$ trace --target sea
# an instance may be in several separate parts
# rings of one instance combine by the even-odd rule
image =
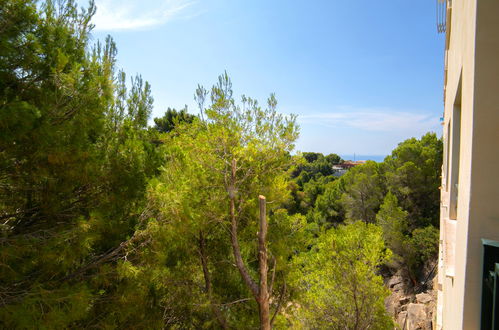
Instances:
[[[348,154],[345,155],[341,154],[340,157],[344,160],[350,160],[354,161],[365,160],[370,160],[378,162],[382,162],[387,155],[368,155],[356,154],[352,154],[348,155]]]

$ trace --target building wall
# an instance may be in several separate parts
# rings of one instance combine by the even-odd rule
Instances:
[[[442,177],[441,220],[442,255],[443,261],[439,270],[439,285],[442,290],[439,302],[442,314],[436,323],[446,329],[462,329],[462,319],[464,304],[464,278],[466,263],[465,259],[467,243],[467,236],[469,217],[467,198],[471,172],[472,122],[473,104],[474,61],[475,11],[476,0],[456,0],[449,7],[450,23],[447,28],[446,73],[444,90],[445,94],[444,127],[445,151],[448,165],[444,168]],[[459,174],[459,187],[457,216],[455,220],[450,219],[451,199],[453,183],[451,179],[456,169],[455,161],[456,139],[452,137],[455,133],[453,113],[455,104],[460,104],[461,108]]]
[[[441,215],[441,245],[439,275],[439,305],[437,325],[446,329],[480,329],[482,280],[482,238],[499,241],[499,176],[495,172],[499,165],[499,0],[453,0],[452,4],[446,62],[444,133],[445,149],[448,165],[444,164],[442,180]],[[453,133],[454,108],[460,104],[461,111],[459,162],[459,180],[457,204],[457,216],[452,221],[452,188],[451,179],[456,167]]]
[[[466,275],[464,305],[464,327],[471,329],[479,325],[482,282],[482,238],[499,241],[499,177],[495,172],[499,167],[499,0],[479,0],[477,6],[477,17],[475,51],[475,84],[473,104],[474,108],[473,119],[472,164],[470,198],[469,204],[470,214],[470,225],[469,225]]]

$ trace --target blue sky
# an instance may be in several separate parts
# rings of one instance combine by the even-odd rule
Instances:
[[[197,112],[192,96],[198,83],[209,88],[226,69],[231,78],[236,96],[243,94],[256,98],[263,104],[270,93],[275,91],[281,112],[297,114],[302,133],[296,147],[301,151],[316,151],[325,153],[377,155],[389,153],[400,142],[407,138],[420,136],[428,131],[440,132],[439,118],[442,112],[443,56],[444,38],[435,31],[435,1],[416,1],[328,0],[320,1],[266,0],[239,1],[233,0],[96,0],[98,10],[94,20],[96,27],[93,34],[95,39],[102,39],[110,33],[118,44],[118,64],[129,74],[139,73],[151,83],[155,102],[154,116],[161,116],[168,106],[180,108],[187,104],[191,113]]]

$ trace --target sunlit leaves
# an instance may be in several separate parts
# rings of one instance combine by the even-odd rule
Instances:
[[[332,229],[322,234],[309,252],[300,254],[294,261],[293,279],[301,292],[300,305],[295,306],[293,323],[303,324],[307,328],[354,329],[387,329],[391,327],[391,321],[384,308],[384,298],[388,295],[388,291],[384,286],[381,276],[377,275],[377,268],[390,258],[390,251],[386,250],[380,228],[374,225],[358,222],[353,224]]]

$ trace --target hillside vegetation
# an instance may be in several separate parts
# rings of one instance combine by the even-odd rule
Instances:
[[[385,329],[393,326],[382,301],[389,294],[381,275],[405,268],[415,283],[424,264],[437,257],[439,184],[442,144],[434,133],[404,141],[381,164],[371,161],[353,168],[339,178],[333,175],[332,165],[343,162],[339,156],[314,153],[292,154],[299,130],[295,117],[280,114],[274,94],[262,105],[248,96],[236,101],[229,76],[223,73],[209,91],[200,85],[194,93],[201,115],[197,116],[170,108],[148,127],[153,103],[150,86],[140,75],[130,77],[116,67],[117,48],[111,36],[103,42],[90,43],[91,19],[96,7],[79,10],[75,1],[47,1],[5,0],[0,11],[0,329],[59,328],[146,329],[284,328]],[[261,221],[263,214],[268,226],[267,235]]]

